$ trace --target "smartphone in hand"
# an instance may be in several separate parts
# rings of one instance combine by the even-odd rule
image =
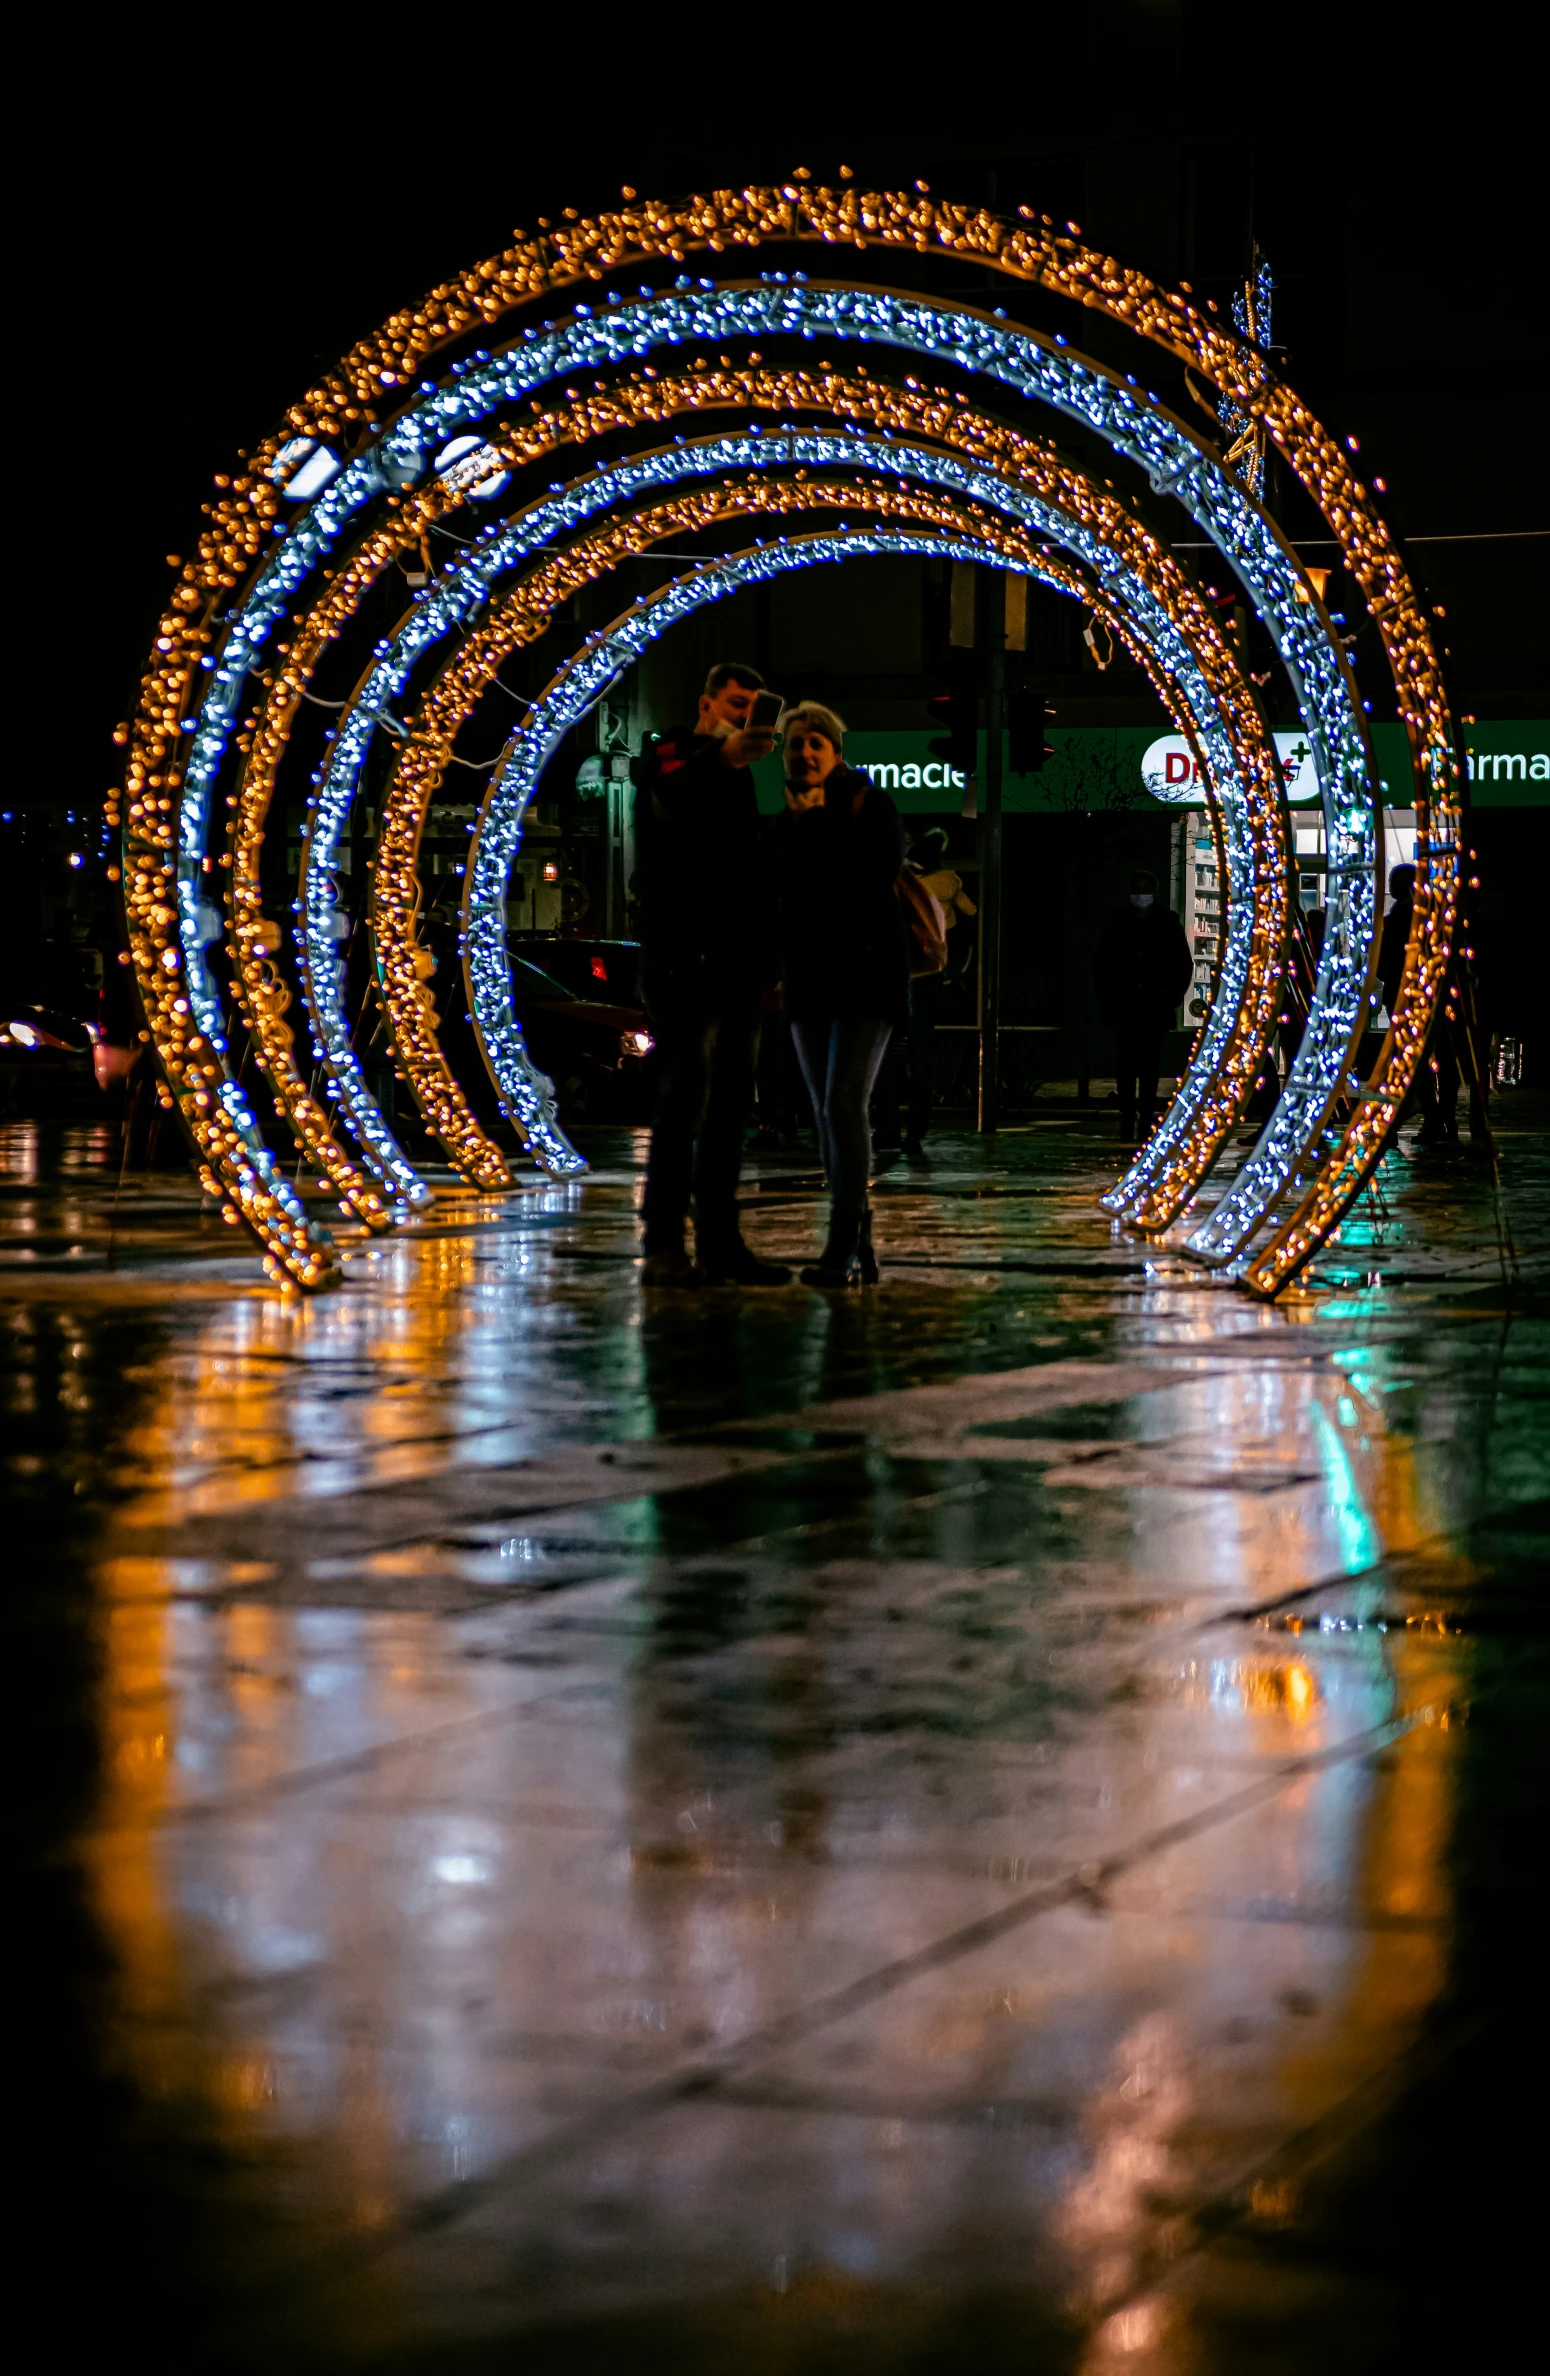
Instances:
[[[760,690],[755,693],[751,709],[745,725],[745,732],[772,732],[785,705],[782,696],[769,690]]]

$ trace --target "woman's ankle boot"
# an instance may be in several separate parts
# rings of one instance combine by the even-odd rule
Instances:
[[[827,1288],[843,1288],[856,1283],[859,1276],[859,1252],[864,1216],[862,1212],[831,1210],[828,1238],[824,1251],[816,1264],[804,1268],[800,1275],[803,1284]]]

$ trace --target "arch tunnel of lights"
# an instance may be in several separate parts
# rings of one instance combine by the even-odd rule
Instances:
[[[1174,1102],[1104,1202],[1116,1218],[1272,1297],[1337,1227],[1379,1161],[1424,1050],[1448,967],[1458,885],[1460,783],[1441,676],[1422,605],[1354,462],[1252,344],[1203,306],[1084,246],[1076,226],[949,205],[924,189],[877,193],[793,182],[544,223],[364,339],[214,491],[198,552],[178,566],[107,815],[120,831],[127,941],[165,1102],[182,1117],[208,1191],[257,1238],[276,1282],[315,1289],[338,1278],[338,1251],[260,1127],[258,1098],[354,1226],[391,1233],[433,1200],[370,1089],[346,1006],[337,875],[366,803],[377,819],[370,913],[375,989],[395,1068],[457,1175],[492,1192],[513,1184],[514,1147],[555,1175],[582,1170],[513,1016],[505,906],[526,807],[563,738],[659,635],[702,605],[793,570],[885,553],[936,557],[1019,573],[1086,605],[1137,660],[1193,751],[1221,861],[1224,926],[1214,995]],[[1221,453],[1150,381],[1193,375],[1258,431],[1321,512],[1381,641],[1409,737],[1418,881],[1401,986],[1371,1074],[1355,1069],[1373,1004],[1385,796],[1348,654],[1296,552]],[[1185,520],[1265,622],[1291,685],[1320,783],[1328,865],[1326,927],[1307,1025],[1275,1109],[1219,1194],[1211,1177],[1260,1078],[1281,1010],[1288,959],[1290,842],[1282,779],[1259,699],[1167,522]],[[442,1043],[418,934],[420,837],[471,720],[499,714],[504,747],[486,772],[463,875],[461,934],[468,1013],[501,1123],[482,1122]],[[263,862],[266,828],[301,772],[308,778],[299,880],[281,901]],[[407,613],[387,625],[389,570],[425,556]],[[614,617],[583,635],[574,597],[594,588]],[[627,565],[657,556],[653,590]]]

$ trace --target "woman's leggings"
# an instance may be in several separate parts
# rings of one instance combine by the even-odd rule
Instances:
[[[894,1026],[890,1022],[861,1016],[792,1021],[791,1036],[814,1109],[821,1156],[836,1212],[862,1212],[866,1208],[871,1152],[868,1107],[872,1089]]]

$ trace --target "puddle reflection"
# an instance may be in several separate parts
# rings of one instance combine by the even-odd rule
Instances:
[[[109,1973],[108,2052],[167,2160],[243,2173],[231,2258],[319,2356],[464,2333],[478,2302],[521,2329],[649,2302],[844,2303],[861,2331],[884,2302],[1022,2287],[1083,2368],[1191,2366],[1197,2338],[1183,2276],[1212,2218],[1241,2245],[1298,2227],[1303,2179],[1276,2157],[1405,2051],[1449,1988],[1461,1762],[1480,1639],[1437,1616],[1483,1574],[1460,1529],[1498,1490],[1545,1492],[1536,1404],[1497,1342],[1348,1289],[1272,1315],[1182,1274],[902,1276],[877,1297],[711,1297],[687,1312],[642,1305],[629,1258],[632,1188],[538,1190],[523,1213],[471,1204],[466,1230],[362,1253],[342,1294],[306,1306],[232,1290],[14,1302],[9,1313],[11,1470],[90,1582],[100,1786],[83,1849]],[[1072,1195],[934,1208],[940,1237],[1005,1256],[1088,1227]],[[326,2308],[303,2281],[313,2255],[362,2250]],[[926,1192],[886,1208],[914,1231]]]

